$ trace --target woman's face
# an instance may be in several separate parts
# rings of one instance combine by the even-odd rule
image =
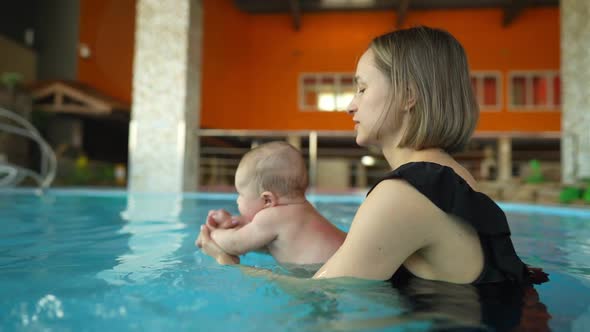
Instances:
[[[352,115],[355,124],[356,136],[356,142],[361,146],[365,146],[369,144],[380,144],[379,140],[387,137],[387,123],[382,123],[386,118],[384,113],[389,111],[388,99],[390,92],[390,84],[387,77],[374,65],[373,53],[369,48],[361,57],[357,65],[355,77],[357,85],[357,90],[355,96],[348,107],[348,113]],[[379,129],[383,126],[381,135],[377,136]]]

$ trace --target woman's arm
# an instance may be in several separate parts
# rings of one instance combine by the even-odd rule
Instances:
[[[388,280],[400,266],[415,252],[430,245],[433,238],[433,232],[432,223],[424,215],[426,200],[421,194],[408,184],[400,180],[388,180],[380,183],[363,202],[356,213],[349,232],[343,244],[315,275],[314,278],[354,277],[363,279]]]
[[[316,274],[313,278],[325,278],[352,277],[364,279],[385,280],[389,279],[405,260],[418,250],[428,247],[433,242],[435,229],[430,218],[424,216],[424,209],[430,202],[412,187],[403,181],[397,180],[388,180],[380,183],[360,206],[354,219],[346,239],[340,248]],[[225,262],[233,262],[238,257],[227,254],[212,240],[208,228],[204,227],[195,242],[205,253],[214,258],[221,264]]]

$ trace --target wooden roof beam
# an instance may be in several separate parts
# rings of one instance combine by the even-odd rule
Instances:
[[[299,31],[301,27],[301,7],[300,0],[288,0],[291,14],[292,14],[293,20],[294,30]]]
[[[396,25],[397,29],[401,29],[407,16],[409,5],[410,0],[400,0],[399,3],[397,13],[397,20]]]
[[[509,5],[505,6],[503,10],[503,19],[502,23],[503,27],[507,27],[515,21],[522,13],[526,7],[530,5],[530,0],[511,0]]]

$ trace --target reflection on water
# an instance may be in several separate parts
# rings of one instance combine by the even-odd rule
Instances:
[[[532,287],[522,288],[511,285],[485,285],[476,287],[471,285],[461,285],[430,281],[414,278],[402,287],[398,288],[405,311],[403,314],[387,319],[382,319],[381,322],[417,321],[426,320],[430,321],[434,330],[451,330],[459,328],[484,329],[492,328],[499,331],[514,330],[524,330],[545,331],[549,330],[548,322],[551,317],[548,312],[546,306],[540,301],[537,291]]]
[[[210,208],[226,208],[235,212],[235,197],[222,198],[175,196],[136,196],[58,192],[44,196],[0,194],[0,220],[4,224],[0,232],[0,331],[40,330],[79,331],[91,330],[194,331],[426,331],[435,330],[590,331],[590,267],[588,263],[590,224],[582,218],[572,219],[526,214],[509,216],[517,250],[525,262],[542,267],[550,274],[551,281],[524,291],[473,288],[416,279],[399,290],[384,282],[363,282],[346,280],[316,281],[276,276],[309,276],[318,267],[281,267],[269,256],[253,253],[244,256],[242,262],[246,265],[270,269],[275,273],[272,277],[246,273],[241,268],[221,266],[195,248],[194,239]],[[341,228],[346,230],[356,210],[356,205],[322,202],[317,207]]]
[[[310,330],[326,330],[347,331],[382,330],[414,328],[420,330],[448,331],[461,330],[486,331],[490,330],[503,331],[550,331],[549,322],[551,318],[546,306],[542,303],[536,290],[532,287],[522,288],[509,285],[490,285],[477,287],[470,285],[460,285],[413,278],[402,286],[393,288],[389,283],[365,281],[349,278],[344,278],[333,280],[304,280],[271,276],[267,278],[274,283],[283,291],[296,299],[295,302],[307,303],[311,308],[302,321],[309,323]],[[246,270],[246,274],[256,274],[256,272]]]
[[[399,290],[409,310],[405,315],[410,319],[429,319],[436,330],[451,330],[459,327],[486,329],[490,327],[498,331],[518,330],[531,331],[549,331],[549,321],[551,317],[546,307],[540,300],[537,291],[532,287],[521,288],[510,285],[485,285],[476,287],[471,285],[459,285],[440,282],[435,282],[418,279],[414,279],[405,286]]]
[[[588,263],[590,255],[590,230],[587,224],[583,222],[579,222],[574,221],[569,229],[564,230],[567,241],[563,241],[561,248],[566,254],[570,269],[581,274],[586,285],[590,286],[590,268],[588,267]]]
[[[132,282],[143,282],[157,277],[168,268],[172,267],[180,262],[172,256],[181,246],[184,238],[188,235],[183,230],[186,226],[181,222],[179,217],[182,211],[182,195],[163,194],[129,194],[127,198],[127,209],[121,213],[121,217],[127,222],[118,233],[129,235],[129,252],[119,256],[117,260],[118,264],[112,268],[96,273],[98,277],[114,285]]]
[[[572,322],[572,330],[575,331],[590,331],[590,307],[588,307],[588,310],[582,315],[581,315]]]

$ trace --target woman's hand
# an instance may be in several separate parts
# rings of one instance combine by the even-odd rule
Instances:
[[[240,260],[238,256],[229,255],[222,250],[212,239],[210,235],[211,230],[209,226],[205,225],[202,225],[198,236],[195,242],[195,245],[202,249],[204,253],[214,258],[219,264],[226,265],[239,264]]]

